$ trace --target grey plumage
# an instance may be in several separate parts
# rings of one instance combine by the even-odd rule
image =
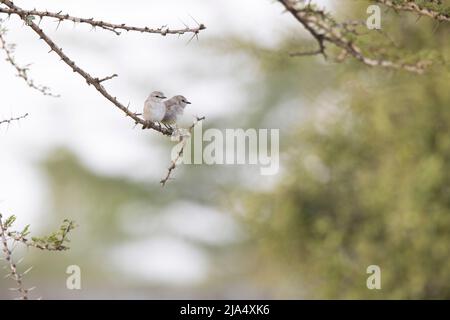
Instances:
[[[191,104],[184,96],[180,95],[177,95],[164,102],[165,106],[165,114],[161,122],[167,125],[174,124],[176,123],[179,117],[183,115],[184,109],[185,108],[187,104]]]
[[[158,91],[153,91],[146,100],[144,104],[143,115],[144,119],[148,122],[158,122],[163,119],[165,115],[166,109],[165,105],[163,101],[166,98],[162,92]],[[148,126],[144,124],[143,129],[144,129]]]
[[[163,101],[166,98],[162,92],[158,91],[153,91],[149,96],[144,103],[144,107],[143,116],[145,120],[154,122],[156,121],[160,121],[164,118],[165,112],[165,105]]]

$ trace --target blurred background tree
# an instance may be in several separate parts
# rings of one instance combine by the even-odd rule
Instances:
[[[275,105],[291,105],[286,114],[299,120],[288,130],[283,130],[283,167],[285,174],[272,190],[241,195],[239,210],[245,222],[252,228],[264,261],[265,276],[269,275],[286,280],[310,298],[380,298],[411,299],[450,298],[450,139],[449,48],[449,24],[437,25],[433,20],[391,13],[383,13],[383,29],[400,47],[419,53],[421,48],[427,48],[427,52],[440,52],[442,60],[424,75],[418,76],[403,72],[390,72],[363,67],[354,62],[350,64],[323,66],[319,58],[281,59],[272,51],[259,58],[264,89],[246,105],[263,104],[266,113]],[[366,286],[366,268],[372,264],[380,266],[382,275],[382,290],[368,290]],[[364,11],[358,6],[345,6],[345,14],[350,15]],[[289,40],[283,51],[295,51],[295,45]],[[251,52],[262,52],[254,47]],[[370,34],[366,42],[372,43]]]

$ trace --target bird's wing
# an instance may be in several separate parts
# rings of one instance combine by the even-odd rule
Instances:
[[[177,101],[176,103],[175,99],[171,98],[171,99],[164,101],[164,103],[166,107],[166,109],[171,109],[172,107],[172,106],[176,105]]]

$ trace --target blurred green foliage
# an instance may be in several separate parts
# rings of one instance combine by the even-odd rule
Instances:
[[[238,196],[243,204],[243,219],[251,228],[264,262],[266,276],[291,283],[292,296],[315,298],[368,298],[411,299],[450,298],[450,77],[448,66],[450,25],[442,25],[436,31],[431,20],[412,21],[410,17],[385,14],[389,23],[383,30],[395,36],[394,41],[410,48],[438,49],[441,60],[425,75],[417,76],[402,72],[371,69],[354,62],[342,65],[329,64],[324,67],[318,58],[285,59],[273,58],[276,51],[295,51],[295,44],[291,39],[270,54],[260,55],[260,70],[266,83],[255,99],[271,101],[264,106],[265,113],[285,103],[288,98],[292,106],[284,116],[299,119],[282,136],[284,174],[274,189]],[[370,265],[381,266],[382,290],[369,290],[366,286],[366,268]],[[255,47],[247,53],[257,59]],[[351,14],[352,7],[346,7],[347,13]]]

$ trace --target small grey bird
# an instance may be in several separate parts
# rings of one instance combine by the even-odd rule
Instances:
[[[164,117],[166,112],[166,108],[163,100],[166,98],[162,92],[158,91],[153,91],[146,100],[144,104],[143,115],[144,120],[148,122],[160,122]],[[144,129],[148,127],[148,125],[144,125],[143,128]]]
[[[177,95],[164,102],[165,106],[165,115],[161,122],[167,127],[171,125],[172,124],[176,124],[178,117],[182,115],[187,104],[191,104],[184,96],[180,95]]]

